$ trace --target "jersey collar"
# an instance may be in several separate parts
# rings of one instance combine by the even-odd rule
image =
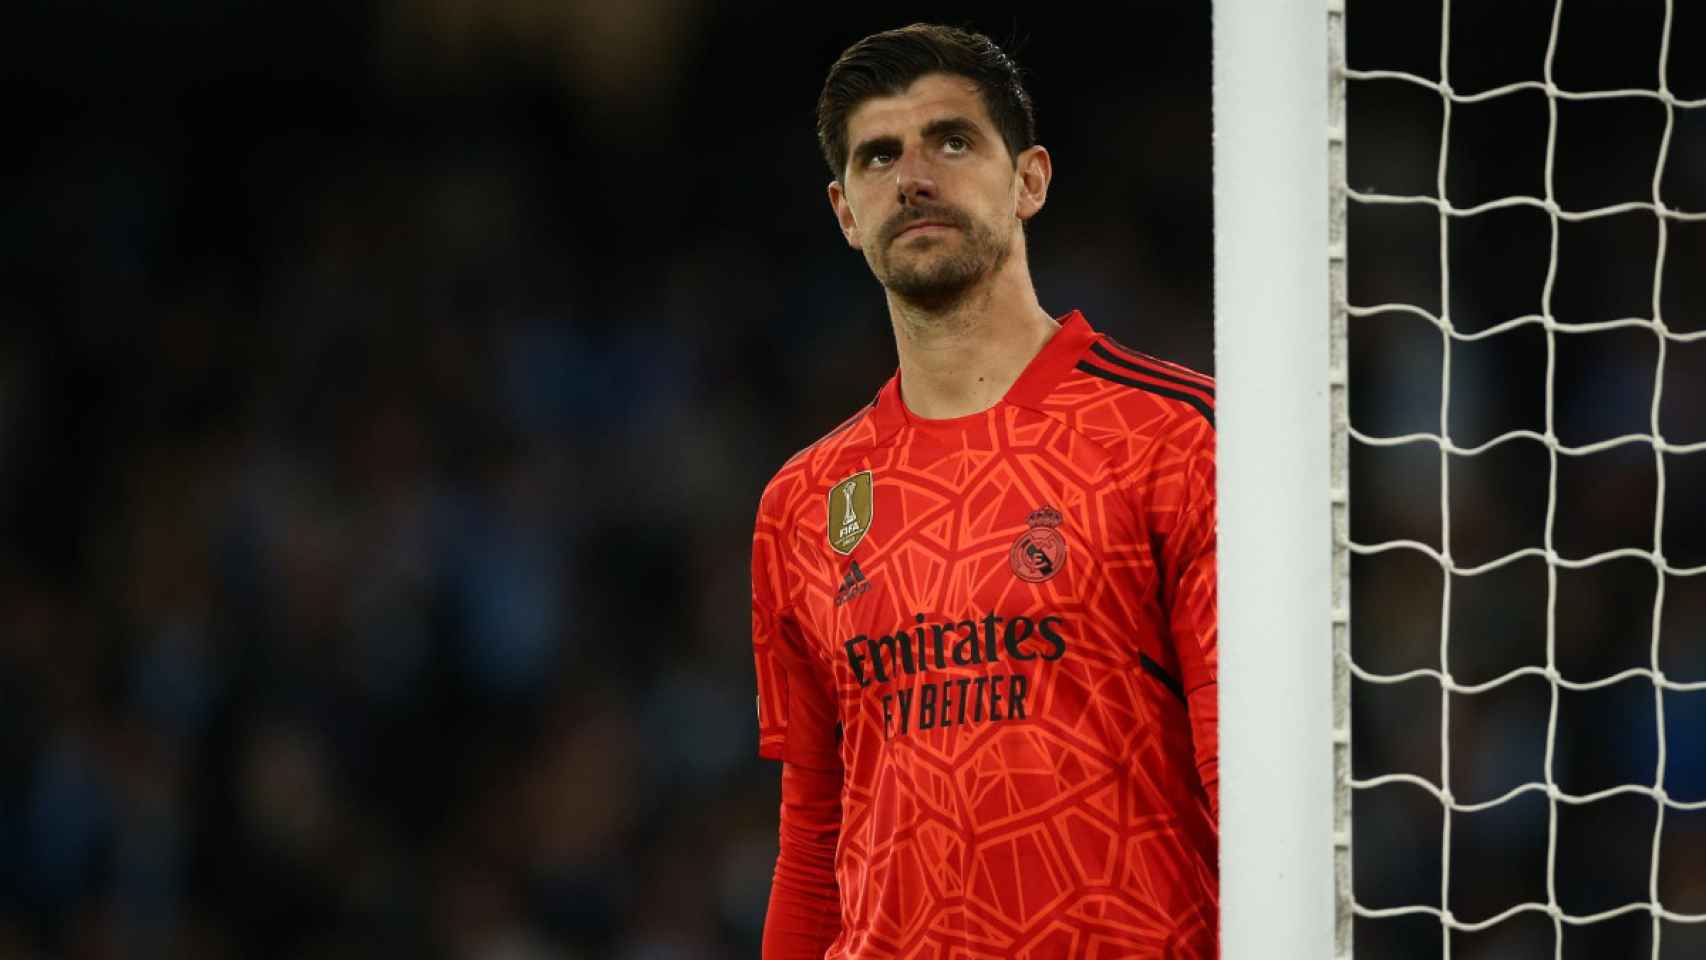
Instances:
[[[1007,404],[1033,406],[1045,398],[1073,367],[1097,335],[1080,311],[1074,310],[1057,319],[1061,326],[1026,367],[994,409]],[[989,411],[943,420],[920,418],[907,409],[901,395],[899,369],[884,385],[876,398],[874,414],[880,434],[904,427],[932,429],[982,424]]]

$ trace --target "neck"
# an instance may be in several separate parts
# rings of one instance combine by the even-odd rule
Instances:
[[[931,309],[888,295],[890,312],[896,338],[903,402],[914,415],[926,419],[948,419],[983,412],[999,402],[1060,325],[1040,306],[1022,257],[1013,257],[1000,272],[956,302]]]

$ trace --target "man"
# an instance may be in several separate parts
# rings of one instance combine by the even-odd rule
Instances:
[[[1056,319],[1040,306],[1029,274],[1024,225],[1043,208],[1053,172],[1049,153],[1035,142],[1031,103],[1012,61],[986,36],[920,24],[860,40],[832,66],[818,105],[818,136],[832,173],[828,197],[841,231],[885,289],[900,366],[871,404],[783,466],[762,495],[753,544],[753,611],[761,755],[783,761],[780,847],[763,942],[765,958],[1010,957],[1213,957],[1217,952],[1216,610],[1213,385],[1207,377],[1114,344],[1076,311]]]

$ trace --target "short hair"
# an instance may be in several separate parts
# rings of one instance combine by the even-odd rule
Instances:
[[[977,87],[984,105],[1015,163],[1018,153],[1036,143],[1034,107],[1016,62],[989,37],[971,30],[932,24],[917,23],[865,37],[845,50],[830,69],[817,104],[817,135],[821,151],[833,177],[839,181],[845,171],[849,150],[847,120],[851,113],[868,99],[899,94],[919,78],[929,73],[945,73],[968,78]]]

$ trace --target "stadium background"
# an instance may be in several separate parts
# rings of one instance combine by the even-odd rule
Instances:
[[[746,545],[758,492],[774,467],[868,399],[895,364],[879,288],[832,228],[811,118],[823,72],[845,44],[921,17],[974,25],[1009,43],[1028,70],[1058,177],[1030,243],[1041,300],[1155,353],[1212,371],[1208,6],[1149,2],[1116,21],[1086,5],[862,4],[855,9],[699,0],[440,0],[272,5],[183,0],[135,5],[90,0],[15,11],[5,41],[15,146],[6,156],[0,330],[0,957],[752,957],[774,852],[777,769],[754,758]],[[1530,796],[1501,815],[1460,818],[1451,909],[1474,919],[1545,891],[1545,804]],[[1590,676],[1646,661],[1653,575],[1641,562],[1569,578],[1560,617],[1567,676]],[[1569,699],[1560,715],[1559,772],[1566,785],[1651,781],[1654,747],[1651,689],[1643,681]],[[1628,331],[1560,349],[1560,435],[1644,429],[1652,390],[1652,336]],[[1397,319],[1355,328],[1352,378],[1365,430],[1426,429],[1438,412],[1438,336]],[[1624,797],[1561,828],[1559,897],[1570,908],[1645,899],[1652,802]],[[1358,802],[1358,888],[1367,903],[1438,902],[1438,807],[1415,795]],[[1516,682],[1455,712],[1461,797],[1537,777],[1545,736],[1545,684]],[[1438,574],[1396,558],[1357,565],[1358,655],[1380,670],[1437,661]],[[1426,193],[1433,181],[1437,104],[1353,88],[1352,184]],[[1484,558],[1539,541],[1546,461],[1515,452],[1476,461],[1454,495],[1454,531]],[[1568,468],[1558,549],[1651,538],[1652,457],[1637,448]],[[1456,358],[1454,424],[1475,437],[1539,422],[1545,345],[1532,330]],[[1587,320],[1648,313],[1652,226],[1567,233],[1558,300]],[[1651,85],[1658,5],[1570,1],[1559,83]],[[1353,300],[1438,300],[1433,215],[1354,209]],[[1453,313],[1502,318],[1536,310],[1546,230],[1513,214],[1509,233],[1467,232]],[[1460,109],[1453,189],[1538,193],[1545,113],[1537,94],[1524,113]],[[1538,655],[1545,582],[1532,565],[1454,617],[1454,639],[1485,677]],[[1358,535],[1438,537],[1431,453],[1358,453]],[[1437,771],[1438,692],[1422,685],[1357,707],[1358,772]],[[1602,132],[1560,150],[1560,184],[1642,186],[1656,139],[1650,112],[1598,107]],[[1549,2],[1461,12],[1457,63],[1537,77]],[[1437,69],[1436,7],[1353,3],[1352,65]],[[1671,457],[1665,552],[1678,565],[1706,563],[1706,457]],[[1667,585],[1665,668],[1674,679],[1706,676],[1706,577]],[[1706,797],[1706,694],[1669,696],[1669,790],[1685,800]],[[1706,814],[1670,814],[1665,832],[1668,906],[1706,911]],[[1706,224],[1672,229],[1666,310],[1678,330],[1706,325]],[[1672,345],[1662,423],[1675,441],[1706,438],[1706,344]],[[1673,206],[1706,209],[1706,110],[1678,115]],[[1457,956],[1529,956],[1550,946],[1550,922],[1527,915],[1459,941]],[[1358,923],[1367,956],[1438,956],[1433,922]],[[1568,956],[1632,956],[1648,922],[1639,915],[1570,934]],[[1702,63],[1679,38],[1672,87],[1702,97]],[[1585,266],[1634,250],[1590,283]],[[1706,36],[1680,9],[1677,38]]]

